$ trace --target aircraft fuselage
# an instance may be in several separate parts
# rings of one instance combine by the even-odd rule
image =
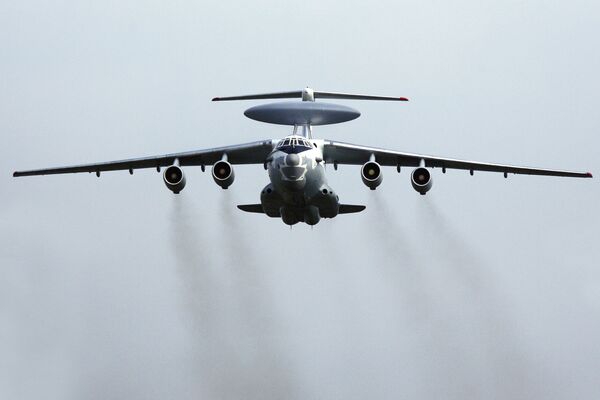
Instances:
[[[316,140],[310,140],[301,136],[290,136],[281,140],[268,158],[267,167],[270,183],[261,191],[261,203],[266,214],[271,217],[281,217],[284,222],[289,225],[301,222],[313,225],[319,222],[320,218],[333,218],[339,213],[339,197],[331,188],[326,181],[322,150],[322,141]]]

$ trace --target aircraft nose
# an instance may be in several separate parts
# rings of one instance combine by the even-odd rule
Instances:
[[[288,154],[286,157],[286,164],[290,166],[296,166],[300,164],[300,158],[297,154],[291,153],[293,154]]]

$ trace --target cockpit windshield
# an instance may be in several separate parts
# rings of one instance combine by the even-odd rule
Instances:
[[[311,142],[306,139],[302,137],[288,137],[283,139],[278,143],[276,147],[277,149],[286,153],[299,153],[308,150],[312,148]]]

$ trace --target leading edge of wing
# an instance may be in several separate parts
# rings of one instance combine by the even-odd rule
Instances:
[[[49,168],[18,171],[13,172],[13,177],[90,172],[94,172],[98,174],[105,171],[128,170],[132,173],[134,169],[157,168],[172,165],[177,159],[182,166],[211,165],[222,158],[225,153],[228,157],[228,161],[234,164],[262,164],[268,154],[272,150],[274,141],[270,139],[236,145],[214,148],[154,156],[119,160],[104,162]]]
[[[68,173],[95,172],[100,172],[116,170],[137,169],[143,168],[162,167],[173,163],[176,157],[169,158],[166,154],[163,156],[153,156],[142,158],[127,159],[96,163],[75,165],[19,171],[12,172],[14,177],[60,174]]]
[[[419,166],[422,159],[425,163],[425,166],[433,168],[472,170],[520,174],[589,178],[593,178],[592,172],[585,172],[549,169],[493,163],[487,163],[413,153],[402,152],[329,140],[325,140],[325,161],[341,164],[362,164],[368,161],[373,154],[379,164],[386,166]]]

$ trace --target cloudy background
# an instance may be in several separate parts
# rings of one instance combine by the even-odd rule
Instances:
[[[410,188],[408,171],[385,170],[384,184],[373,193],[361,184],[358,167],[328,168],[329,180],[344,202],[368,205],[366,212],[291,229],[278,220],[237,211],[235,204],[256,202],[268,178],[260,165],[237,167],[235,184],[225,192],[198,168],[187,168],[188,186],[179,197],[167,191],[156,171],[117,172],[13,179],[12,170],[100,161],[231,144],[287,135],[290,129],[246,120],[241,112],[253,103],[210,103],[212,96],[298,89],[308,85],[323,90],[408,96],[411,103],[345,102],[364,113],[356,122],[314,129],[316,136],[409,151],[487,161],[599,172],[600,84],[600,8],[595,1],[391,1],[387,2],[271,1],[119,1],[5,1],[0,7],[0,397],[4,399],[424,399],[505,398],[592,399],[600,395],[600,188],[597,180],[515,176],[434,170],[434,189],[424,198]]]

